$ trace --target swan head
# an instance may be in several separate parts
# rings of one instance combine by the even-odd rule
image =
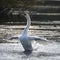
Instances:
[[[29,11],[23,11],[23,13],[21,15],[26,17],[27,15],[28,13],[29,15]]]

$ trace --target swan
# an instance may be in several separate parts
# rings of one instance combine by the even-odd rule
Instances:
[[[17,39],[17,37],[20,41],[25,51],[33,51],[32,44],[31,45],[31,40],[35,40],[36,42],[38,40],[49,41],[45,38],[44,38],[36,36],[29,36],[28,33],[29,28],[31,25],[31,21],[30,16],[28,12],[29,11],[24,11],[24,15],[27,20],[27,24],[26,27],[23,32],[22,35],[18,36],[14,36],[9,38],[10,39]]]

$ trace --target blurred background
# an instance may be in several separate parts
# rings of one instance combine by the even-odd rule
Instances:
[[[21,15],[21,10],[22,12],[25,11],[29,11],[30,12],[31,22],[32,20],[31,24],[32,24],[30,28],[30,30],[29,30],[31,35],[36,35],[45,37],[51,40],[60,41],[60,0],[0,0],[0,41],[2,39],[6,39],[6,38],[11,36],[15,34],[21,34],[20,29],[22,32],[25,27],[26,23],[27,22],[25,17]]]
[[[60,45],[60,0],[0,0],[0,60],[60,60],[60,47],[59,49]],[[25,17],[21,15],[23,11],[27,11],[31,12],[29,14],[31,18],[31,22],[32,20],[31,25],[29,31],[29,35],[33,36],[37,35],[35,36],[43,37],[47,38],[49,41],[49,43],[45,42],[45,43],[41,41],[32,41],[33,50],[36,51],[34,52],[30,55],[28,57],[23,53],[21,52],[24,51],[24,50],[19,40],[15,39],[11,40],[8,40],[9,37],[16,36],[22,34],[23,31],[26,25],[27,21]]]

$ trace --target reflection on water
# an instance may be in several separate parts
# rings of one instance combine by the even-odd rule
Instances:
[[[41,42],[42,44],[37,43],[39,42],[35,43],[37,42],[32,42],[33,50],[33,52],[32,53],[28,55],[28,52],[27,54],[23,53],[24,50],[21,44],[22,43],[1,43],[0,46],[0,60],[10,60],[8,59],[13,60],[23,60],[27,59],[28,60],[28,59],[33,60],[37,60],[35,59],[40,60],[40,59],[43,60],[47,60],[45,59],[50,60],[54,60],[52,59],[56,60],[60,59],[60,50],[59,46],[60,48],[60,43],[55,43],[57,42],[44,44]]]
[[[60,60],[60,43],[52,41],[47,42],[39,41],[32,41],[33,51],[31,52],[27,52],[23,53],[24,50],[20,42],[20,41],[16,40],[17,41],[19,42],[17,43],[4,43],[0,43],[0,60]],[[1,36],[0,37],[2,38],[6,37],[6,38],[14,35],[18,35],[22,33],[23,30],[18,27],[17,29],[15,26],[16,29],[13,29],[8,26],[10,28],[8,29],[5,27],[3,30],[1,27],[0,31],[1,35],[0,33]],[[50,31],[36,30],[29,30],[29,34],[32,35],[42,36],[53,37],[55,35],[57,35],[60,34],[56,32],[58,31]],[[16,41],[14,39],[14,42]],[[33,26],[33,28],[34,28],[34,27]],[[35,26],[35,28],[36,28],[36,27]],[[37,28],[38,28],[38,27],[37,26]],[[39,28],[40,28],[40,27],[39,26]],[[5,30],[5,28],[6,28],[6,29]],[[3,36],[4,37],[2,37],[2,36]],[[14,27],[13,27],[13,28],[14,28]]]

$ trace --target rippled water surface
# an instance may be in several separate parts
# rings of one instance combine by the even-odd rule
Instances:
[[[22,43],[1,43],[0,46],[0,60],[60,60],[60,44],[55,42],[53,43],[49,43],[45,44],[44,42],[44,45],[41,41],[42,44],[38,43],[39,42],[34,42],[33,40],[32,44],[33,48],[34,51],[30,54],[27,54],[23,53],[24,50],[21,44]]]
[[[0,60],[60,60],[60,43],[57,42],[54,42],[55,41],[49,40],[49,42],[43,42],[43,41],[32,41],[31,43],[32,43],[32,46],[33,46],[33,52],[32,53],[23,53],[24,50],[21,44],[20,41],[17,40],[18,41],[18,43],[15,42],[15,43],[0,43]],[[14,35],[17,34],[17,35],[21,34],[21,32],[22,30],[19,29],[19,25],[18,28],[15,27],[13,26],[14,28],[11,29],[9,26],[7,28],[5,27],[0,29],[0,32],[1,33],[0,36],[1,38],[4,38],[6,36],[6,37],[9,37],[10,35]],[[29,34],[31,34],[31,35],[36,35],[36,36],[39,36],[42,35],[42,36],[45,36],[46,35],[48,39],[48,36],[52,37],[56,35],[56,36],[60,34],[58,31],[45,31],[45,30],[43,31],[42,30],[29,30],[30,33]],[[36,28],[36,27],[32,27],[32,28]],[[39,26],[37,28],[40,28]],[[14,28],[16,28],[15,30]],[[2,34],[3,36],[1,36]],[[4,33],[6,33],[4,34]],[[5,35],[5,34],[7,34]],[[11,27],[12,27],[12,26]],[[45,26],[44,26],[45,27]],[[10,34],[10,35],[9,34]],[[4,37],[3,36],[4,36]]]

